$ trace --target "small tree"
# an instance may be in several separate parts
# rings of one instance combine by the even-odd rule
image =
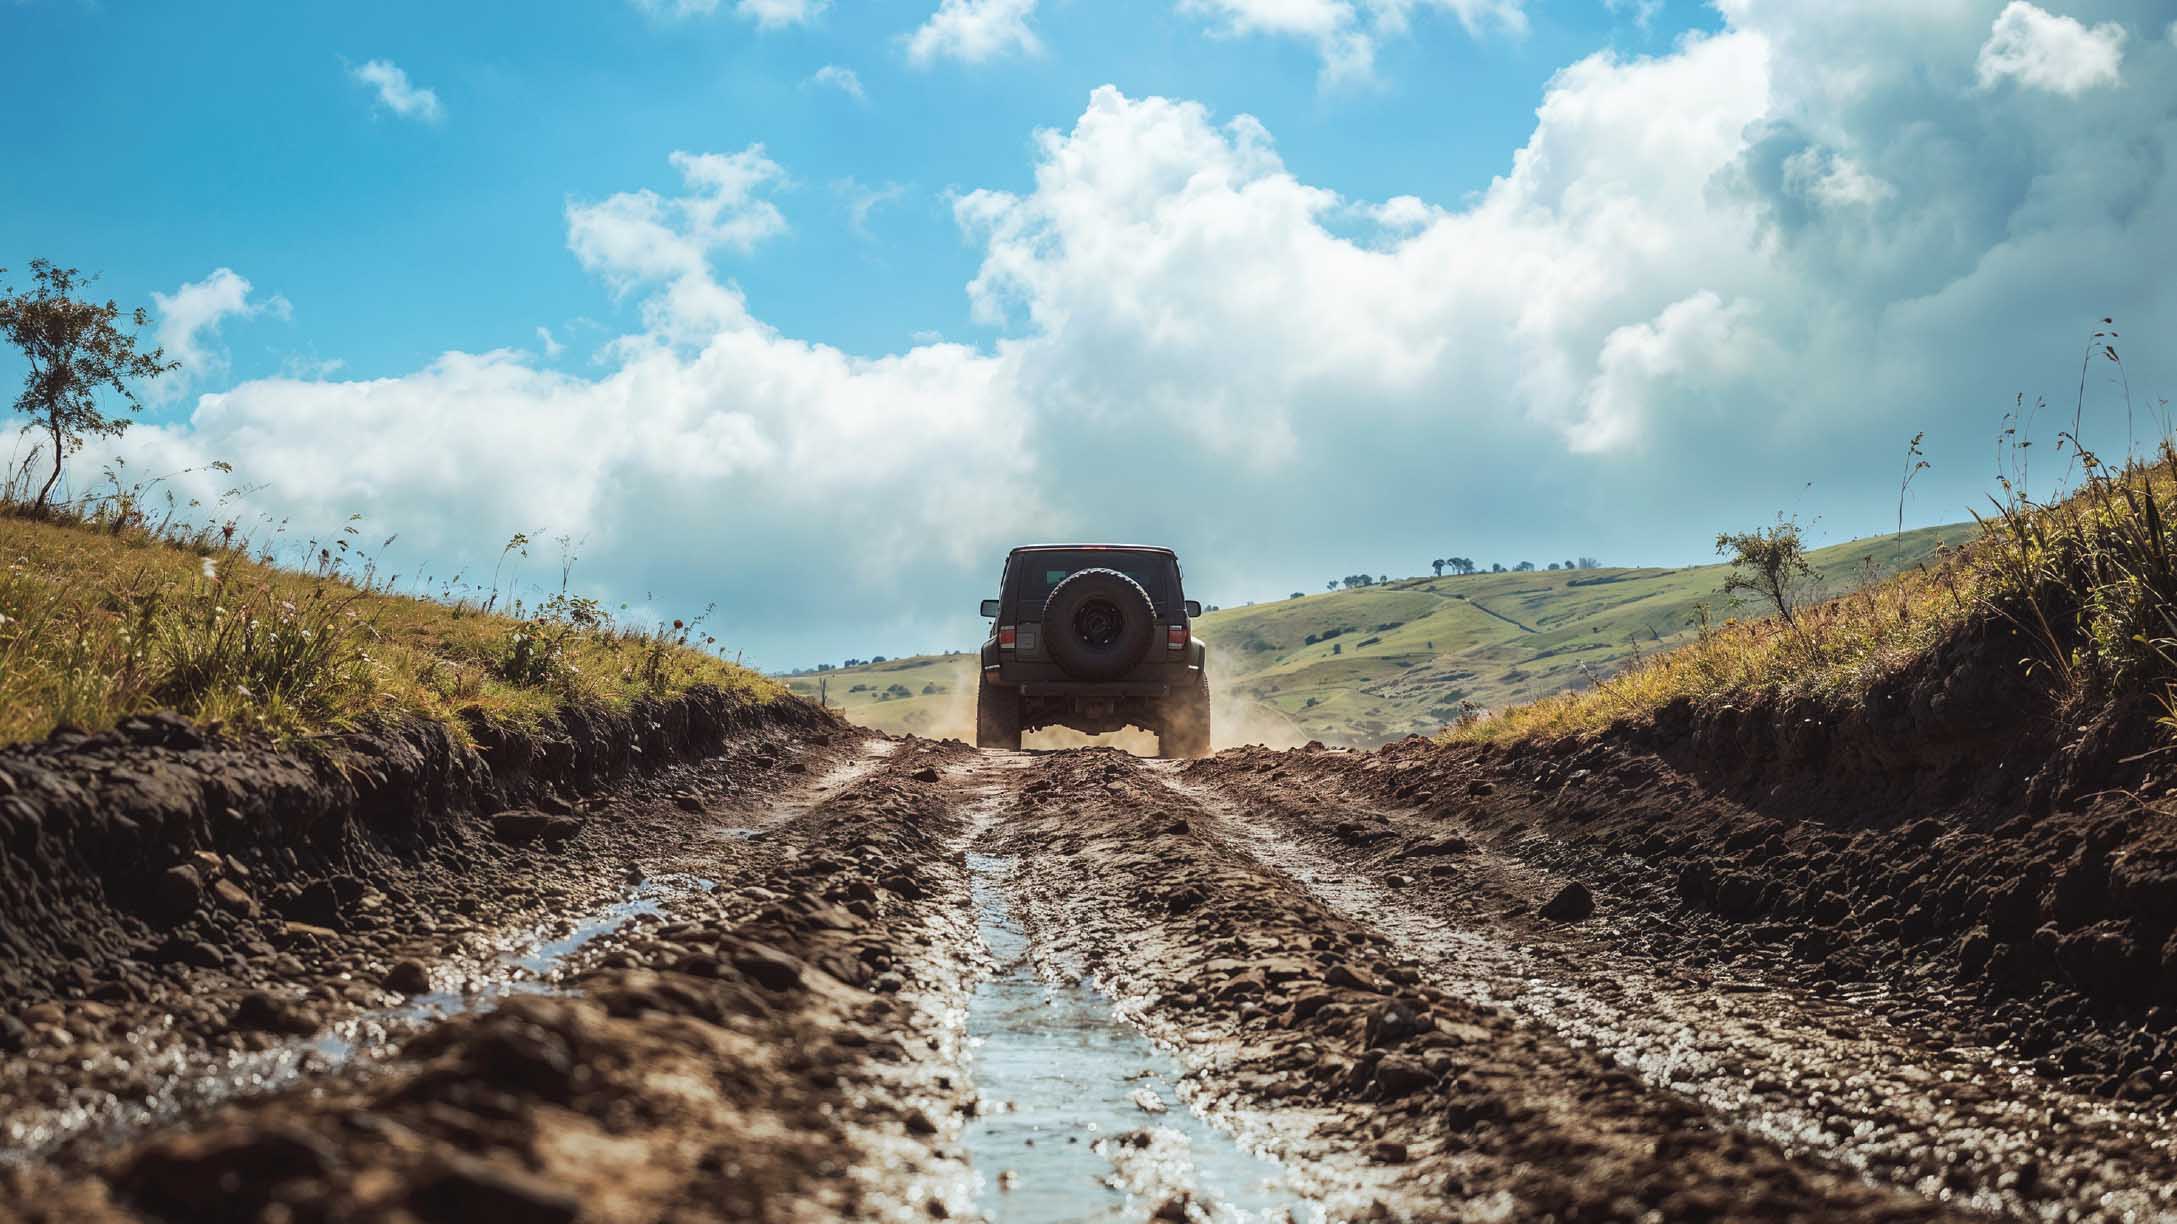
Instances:
[[[125,417],[108,417],[100,410],[97,396],[102,387],[121,395],[131,413],[142,409],[130,381],[153,379],[179,365],[165,360],[163,348],[138,353],[136,336],[115,325],[124,316],[115,302],[95,303],[75,296],[96,279],[36,258],[29,264],[35,288],[22,292],[0,288],[0,335],[23,352],[29,369],[13,408],[31,419],[26,427],[50,434],[54,464],[32,507],[42,511],[61,475],[65,456],[79,449],[88,435],[120,435],[132,422]],[[137,329],[148,325],[147,313],[140,307],[126,317]]]
[[[1796,521],[1780,517],[1773,527],[1742,533],[1720,533],[1716,541],[1717,554],[1729,557],[1732,568],[1723,585],[1724,593],[1751,592],[1765,599],[1788,625],[1796,629],[1794,611],[1798,586],[1814,572],[1805,557],[1801,531]]]
[[[1536,568],[1533,562],[1529,561],[1519,561],[1514,567],[1514,572],[1532,572]]]
[[[1446,559],[1435,559],[1430,562],[1436,577],[1440,578],[1447,563]]]

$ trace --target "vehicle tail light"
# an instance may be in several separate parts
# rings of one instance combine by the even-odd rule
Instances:
[[[1017,645],[1016,626],[999,626],[997,636],[999,649],[1015,649]]]
[[[1189,640],[1189,628],[1184,625],[1170,625],[1167,632],[1167,649],[1178,650],[1185,648]]]

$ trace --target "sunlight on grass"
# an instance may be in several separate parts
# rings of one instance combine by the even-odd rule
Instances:
[[[618,625],[597,601],[562,594],[500,615],[471,600],[436,600],[392,594],[365,575],[348,577],[328,550],[320,573],[299,573],[249,557],[228,532],[154,528],[125,503],[103,503],[78,518],[0,514],[0,742],[38,737],[61,725],[98,730],[133,712],[169,708],[198,721],[286,740],[353,726],[371,717],[421,716],[447,721],[461,734],[464,713],[502,722],[532,723],[562,706],[620,707],[641,696],[668,696],[705,684],[757,702],[785,696],[784,687],[698,648],[706,641],[681,620],[646,631]]]
[[[2067,705],[2134,692],[2149,692],[2164,710],[2164,728],[2177,729],[2177,540],[2170,514],[2177,505],[2177,452],[2165,443],[2155,461],[2108,469],[2089,452],[2074,452],[2085,477],[2076,491],[2051,503],[2035,503],[2004,481],[2004,496],[1972,542],[1860,592],[1801,609],[1792,625],[1778,619],[1701,624],[1693,643],[1634,665],[1594,686],[1455,725],[1442,735],[1448,742],[1497,742],[1593,733],[1620,722],[1638,722],[1681,698],[1701,707],[1804,696],[1835,706],[1857,702],[1876,684],[1978,622],[2013,626],[2033,647],[2019,665],[2045,680],[2057,701]]]

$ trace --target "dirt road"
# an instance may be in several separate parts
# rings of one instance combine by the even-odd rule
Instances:
[[[193,955],[104,962],[15,1009],[0,1066],[0,1219],[1098,1219],[2152,1219],[2177,1217],[2177,1153],[2165,1097],[2092,1094],[1987,1040],[1991,1013],[1960,993],[1836,986],[1784,952],[1788,934],[1723,922],[1590,846],[1379,785],[1377,754],[1247,751],[1191,763],[1143,761],[1108,749],[981,754],[955,743],[809,730],[750,733],[715,755],[591,798],[580,828],[386,869],[354,921],[322,925],[270,918]],[[222,881],[249,881],[246,864],[203,864]]]

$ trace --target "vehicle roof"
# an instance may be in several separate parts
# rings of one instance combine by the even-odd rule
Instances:
[[[1069,544],[1048,544],[1017,547],[1010,551],[1014,554],[1044,551],[1113,551],[1150,553],[1176,557],[1176,553],[1168,547],[1124,544],[1073,543]]]

